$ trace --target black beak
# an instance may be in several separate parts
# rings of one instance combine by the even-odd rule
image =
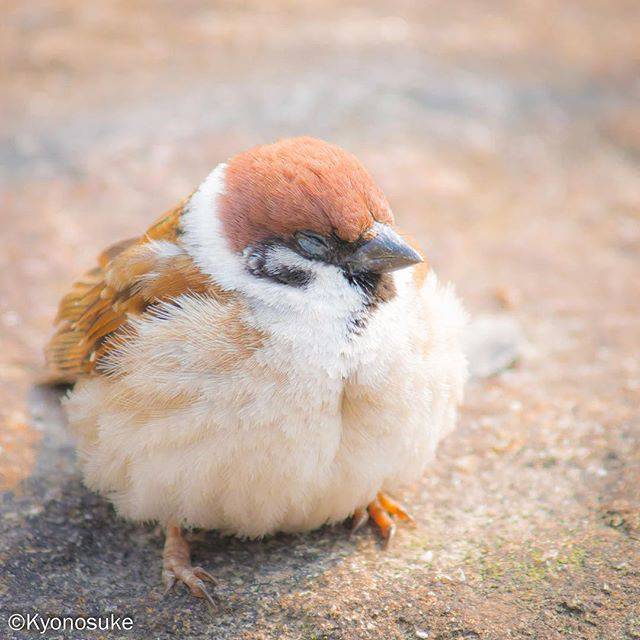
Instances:
[[[387,225],[376,222],[373,229],[378,233],[375,237],[361,245],[354,253],[345,260],[345,264],[351,273],[369,272],[376,273],[384,273],[404,268],[423,261],[419,253],[402,240],[400,236]]]

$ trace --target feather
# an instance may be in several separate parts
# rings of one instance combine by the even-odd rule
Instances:
[[[131,317],[140,316],[161,302],[169,301],[187,293],[211,296],[222,301],[231,295],[219,288],[200,270],[179,244],[180,220],[184,202],[165,214],[140,237],[121,241],[108,248],[98,256],[98,266],[91,269],[76,283],[61,301],[56,319],[56,329],[45,351],[52,381],[74,382],[82,374],[100,373],[100,363],[114,347],[113,337],[125,329]]]

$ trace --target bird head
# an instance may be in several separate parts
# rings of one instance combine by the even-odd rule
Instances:
[[[362,297],[374,295],[388,273],[421,262],[423,258],[394,231],[392,212],[383,194],[370,175],[353,155],[334,145],[312,138],[294,138],[255,148],[237,155],[215,169],[190,199],[184,217],[185,240],[200,267],[225,287],[242,290],[260,297],[291,295],[283,289],[307,291],[307,298],[350,287]]]

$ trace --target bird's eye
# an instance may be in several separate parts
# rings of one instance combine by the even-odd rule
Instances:
[[[329,247],[327,240],[323,237],[313,232],[307,231],[297,232],[294,237],[298,246],[302,251],[302,252],[311,257],[320,258],[324,256],[328,253]]]

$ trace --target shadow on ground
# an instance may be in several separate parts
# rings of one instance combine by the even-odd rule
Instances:
[[[12,577],[4,586],[3,598],[11,602],[12,612],[60,615],[104,615],[113,611],[133,617],[136,629],[147,637],[169,637],[174,633],[223,633],[225,629],[255,624],[260,616],[259,600],[277,601],[280,596],[292,596],[308,587],[309,581],[356,552],[357,542],[348,540],[348,528],[328,527],[306,535],[279,535],[263,541],[243,541],[206,532],[196,532],[191,535],[194,562],[207,567],[219,581],[214,591],[221,601],[219,610],[209,612],[204,602],[193,597],[180,586],[164,596],[160,582],[161,558],[164,536],[159,526],[132,525],[118,517],[109,503],[86,489],[77,474],[72,446],[64,432],[64,419],[59,405],[60,391],[41,386],[32,388],[30,396],[35,420],[48,426],[36,469],[19,494],[9,498],[4,506],[3,549],[3,575]]]

